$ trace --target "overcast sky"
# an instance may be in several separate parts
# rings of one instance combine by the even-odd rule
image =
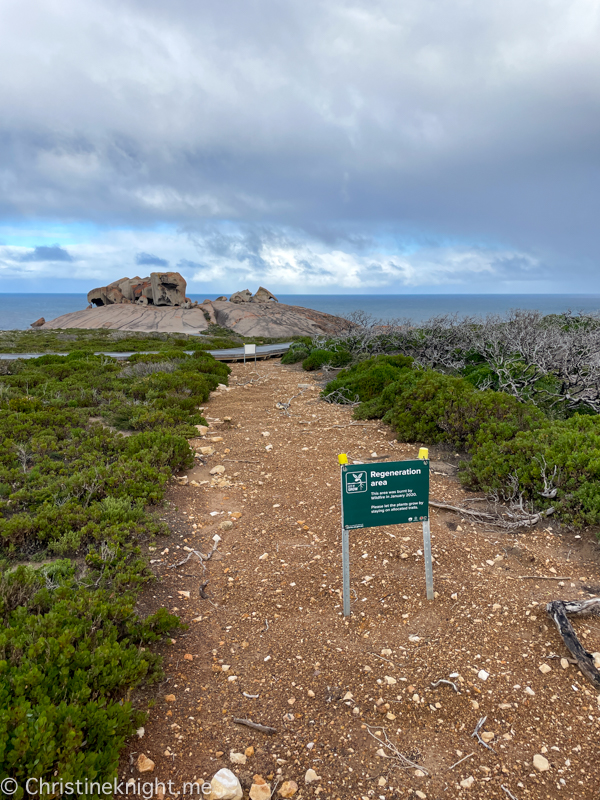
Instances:
[[[598,261],[600,190],[600,0],[113,0],[3,0],[0,40],[0,291],[76,291],[159,269],[179,270],[188,281],[190,293],[267,287],[283,293],[494,292],[600,292]]]

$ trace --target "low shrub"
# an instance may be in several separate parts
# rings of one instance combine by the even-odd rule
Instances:
[[[333,367],[342,367],[350,363],[352,359],[351,354],[343,350],[334,350],[314,349],[303,361],[302,366],[304,370],[310,371],[319,370],[325,365],[329,365]]]
[[[461,473],[461,480],[466,487],[487,492],[498,492],[505,497],[510,497],[515,488],[537,508],[546,509],[553,507],[558,517],[567,522],[580,525],[600,525],[600,416],[575,415],[567,420],[544,420],[533,429],[520,431],[505,438],[497,426],[483,426],[473,442],[471,460],[465,464]],[[549,487],[557,488],[556,497],[544,497]]]
[[[545,418],[542,412],[534,406],[520,402],[515,398],[507,394],[490,390],[480,391],[464,379],[426,370],[416,374],[417,380],[400,386],[393,407],[383,415],[384,421],[390,423],[401,441],[434,443],[447,442],[458,448],[470,449],[483,424],[502,423],[495,430],[506,435],[514,435],[517,431],[530,429],[541,423]]]
[[[155,356],[134,356],[127,365],[74,348],[69,357],[51,356],[9,363],[0,382],[0,559],[0,630],[0,779],[9,775],[22,783],[25,777],[108,781],[115,775],[121,746],[144,716],[124,699],[134,686],[161,678],[160,661],[146,646],[179,627],[178,619],[162,611],[142,621],[135,612],[136,593],[153,576],[140,553],[140,543],[168,531],[151,512],[150,505],[161,502],[170,475],[193,464],[193,454],[185,437],[197,434],[193,424],[204,423],[199,407],[219,383],[227,383],[229,368],[202,352],[191,357],[174,349],[175,341],[167,351]],[[135,430],[125,437],[106,423]],[[20,559],[41,562],[39,567],[17,565]]]
[[[323,396],[337,391],[349,400],[353,400],[357,397],[361,401],[369,401],[380,396],[386,386],[403,378],[407,378],[412,371],[413,359],[400,355],[383,355],[360,362],[346,369],[342,370],[334,380],[329,382],[323,392]]]

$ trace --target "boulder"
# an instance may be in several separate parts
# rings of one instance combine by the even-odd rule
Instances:
[[[216,298],[215,302],[220,301],[226,301],[228,300],[227,296],[218,296],[220,297]],[[203,302],[206,303],[210,301],[206,300]]]
[[[151,281],[153,300],[153,304],[157,306],[181,306],[185,304],[186,281],[178,272],[162,272],[164,273],[153,272],[150,277]]]
[[[230,303],[236,303],[236,304],[249,302],[251,300],[252,296],[251,292],[247,289],[236,292],[230,296]]]
[[[250,302],[260,303],[269,302],[278,302],[278,299],[268,290],[261,286],[257,291],[253,297],[251,298]]]
[[[123,278],[113,282],[104,287],[100,287],[92,290],[87,294],[88,303],[99,306],[134,303],[142,305],[175,306],[182,306],[188,309],[192,306],[191,300],[185,296],[186,286],[186,281],[179,273],[169,272],[165,273],[153,273],[148,277]]]
[[[40,327],[45,324],[45,319],[43,316],[33,323],[31,323],[30,327],[35,328]]]

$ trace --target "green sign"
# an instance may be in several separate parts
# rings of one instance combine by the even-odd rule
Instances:
[[[428,521],[429,482],[429,460],[412,460],[408,461],[346,465],[342,465],[342,527],[347,529],[374,527],[414,522]]]

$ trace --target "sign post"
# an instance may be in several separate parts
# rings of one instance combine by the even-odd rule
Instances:
[[[422,522],[427,595],[428,600],[434,600],[429,511],[429,464],[427,450],[421,450],[419,460],[348,465],[346,455],[339,455],[341,467],[342,547],[343,582],[343,616],[350,616],[350,588],[349,531],[353,529]]]
[[[245,344],[244,347],[244,365],[246,362],[246,355],[254,355],[254,359],[256,364],[256,345],[254,344]]]

